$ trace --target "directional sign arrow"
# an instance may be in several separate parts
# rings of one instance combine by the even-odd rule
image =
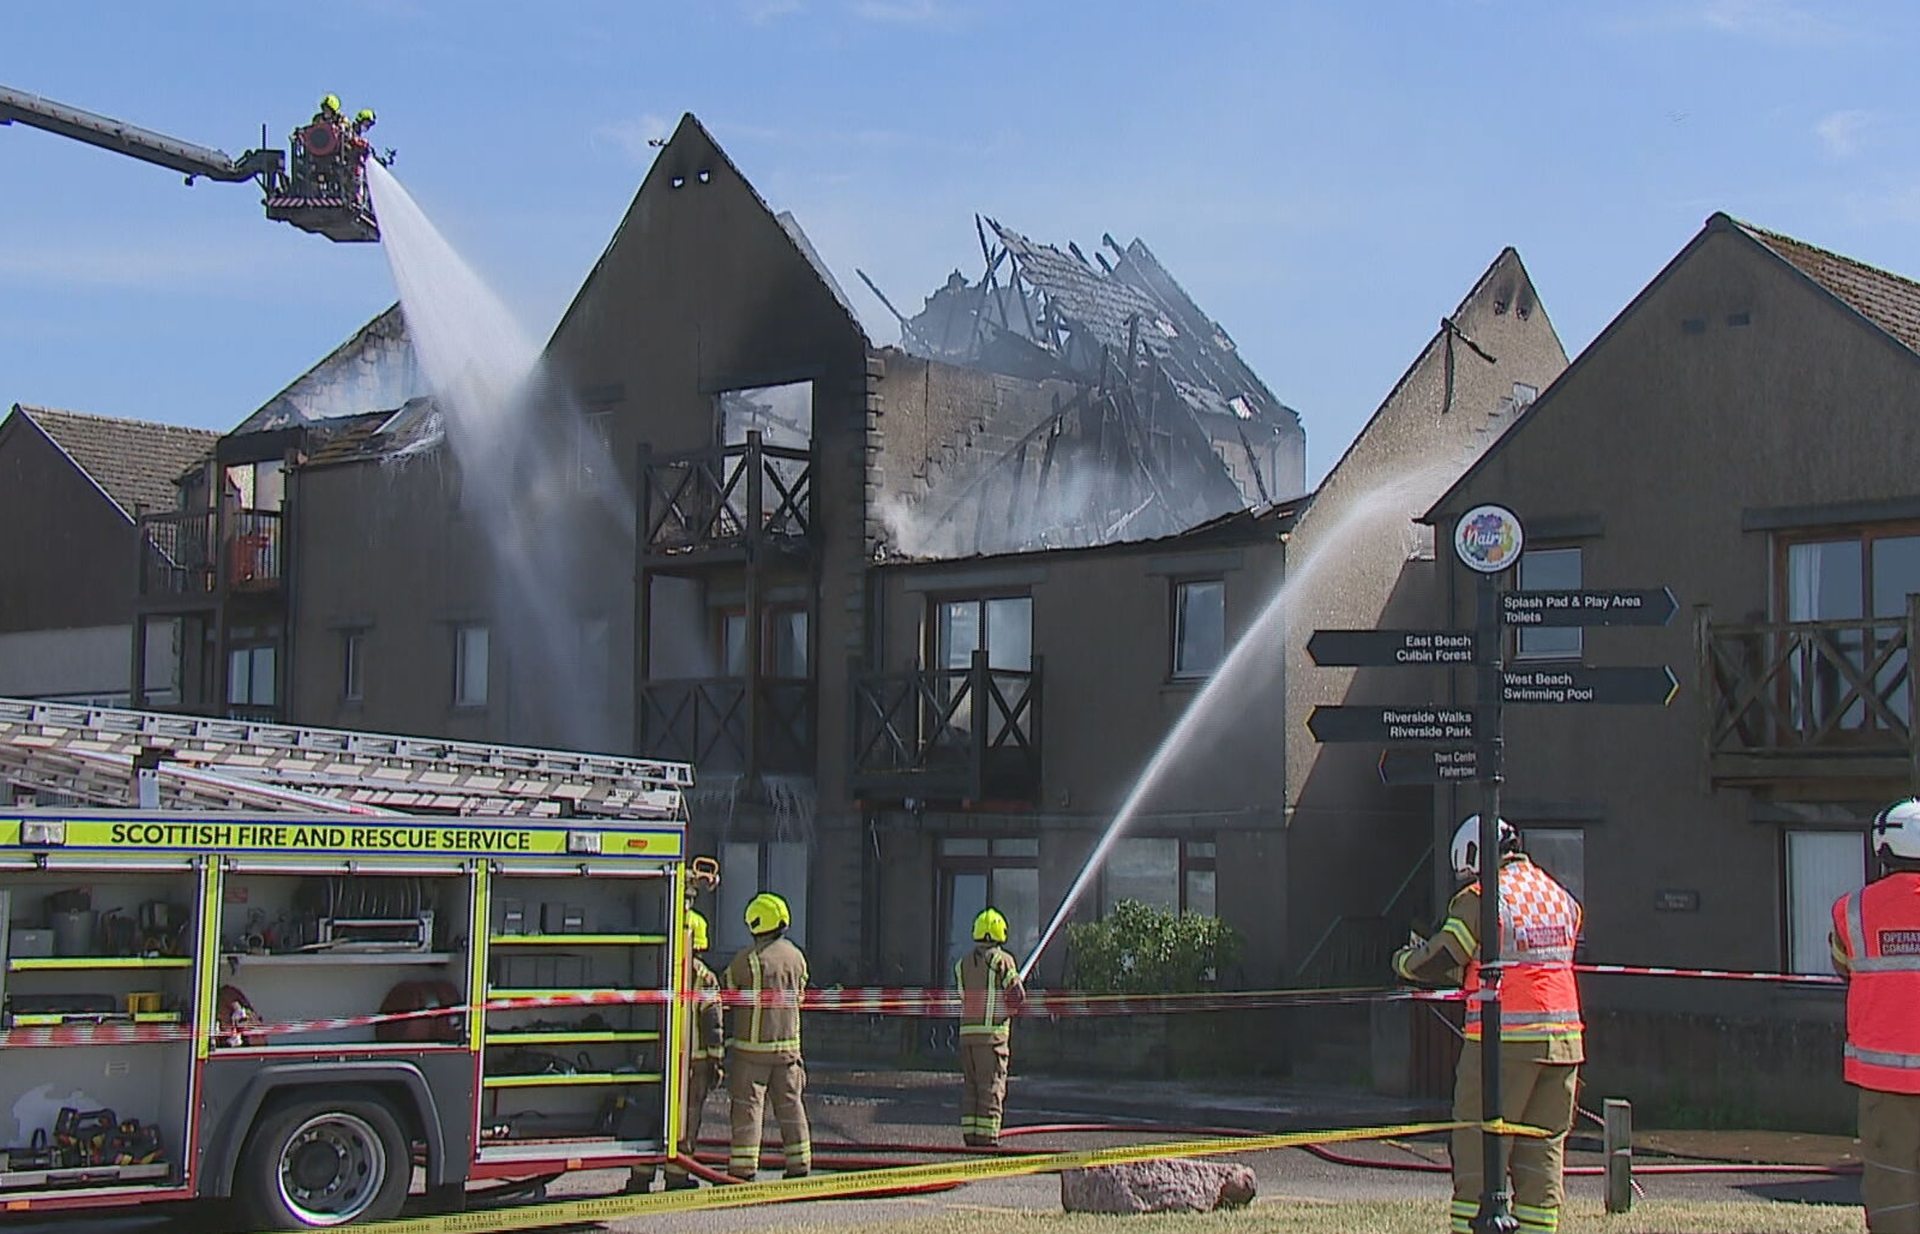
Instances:
[[[1426,784],[1470,781],[1478,778],[1477,752],[1471,748],[1442,748],[1428,749],[1387,749],[1382,752],[1379,769],[1382,782],[1389,785]]]
[[[1307,651],[1317,666],[1365,667],[1467,665],[1475,663],[1476,638],[1472,630],[1362,630],[1325,629],[1314,631],[1307,643]]]
[[[1678,692],[1678,681],[1670,667],[1604,667],[1539,665],[1502,671],[1502,702],[1510,704],[1574,704],[1669,705]]]
[[[1355,706],[1320,706],[1314,707],[1308,718],[1308,726],[1315,739],[1324,742],[1414,743],[1456,743],[1476,741],[1484,725],[1476,708],[1417,705]]]
[[[1648,589],[1599,589],[1502,592],[1501,598],[1502,621],[1510,627],[1665,626],[1677,609],[1677,601],[1668,587]]]

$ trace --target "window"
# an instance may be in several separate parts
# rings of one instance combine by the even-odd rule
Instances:
[[[806,450],[810,445],[813,415],[811,382],[796,382],[780,385],[746,388],[722,392],[717,399],[718,436],[722,445],[744,445],[749,431],[761,433],[763,445]]]
[[[1788,622],[1834,621],[1860,623],[1858,627],[1831,631],[1831,645],[1860,673],[1901,631],[1892,624],[1875,624],[1905,617],[1908,594],[1920,592],[1920,537],[1910,525],[1786,543],[1781,574],[1785,590],[1782,606]],[[1841,667],[1827,656],[1794,651],[1789,660],[1795,688],[1790,691],[1796,726],[1824,726],[1852,687]],[[1904,720],[1908,712],[1905,650],[1894,651],[1875,679],[1876,690],[1894,717]],[[1873,728],[1885,722],[1878,713],[1857,699],[1848,703],[1838,721],[1842,728]]]
[[[1038,942],[1040,924],[1038,840],[1034,838],[951,837],[939,840],[938,851],[941,936],[938,946],[936,980],[949,979],[954,965],[972,945],[972,922],[980,911],[991,904],[1008,919],[1008,948],[1018,959],[1029,955]]]
[[[720,618],[721,676],[732,678],[744,678],[747,674],[747,624],[745,610],[729,610],[722,613]]]
[[[793,917],[788,936],[799,946],[805,948],[808,893],[808,854],[805,844],[794,842],[727,841],[721,847],[722,876],[714,935],[717,950],[723,957],[748,945],[751,940],[744,923],[745,907],[752,897],[765,890],[781,896],[787,903]]]
[[[1001,673],[1030,673],[1032,666],[1032,600],[1028,596],[938,601],[934,606],[932,663],[935,669],[947,672],[938,687],[947,703],[969,688],[967,674],[975,651],[986,651],[988,669]],[[953,713],[950,732],[963,733],[971,731],[972,711],[963,703]],[[995,678],[1010,702],[1024,694],[1026,687],[1010,679]]]
[[[576,474],[581,488],[586,489],[613,478],[613,414],[610,410],[584,413],[576,440]]]
[[[1795,973],[1834,973],[1829,944],[1832,904],[1841,896],[1862,887],[1866,881],[1867,859],[1865,831],[1790,830],[1786,832],[1786,917],[1788,970]]]
[[[1178,581],[1174,585],[1173,657],[1172,673],[1175,678],[1204,678],[1217,668],[1225,654],[1224,579]]]
[[[365,638],[365,630],[347,630],[342,633],[342,697],[344,701],[356,702],[363,700],[363,678],[362,661]]]
[[[1520,590],[1533,591],[1579,589],[1582,585],[1581,548],[1564,548],[1528,549],[1521,554],[1518,570],[1518,585]],[[1582,652],[1582,630],[1578,627],[1521,627],[1517,634],[1516,659],[1578,659]]]
[[[230,706],[270,707],[276,703],[276,647],[272,644],[232,647],[229,654],[228,701]]]
[[[1528,827],[1523,824],[1524,848],[1529,857],[1579,901],[1585,904],[1584,881],[1584,829],[1577,827]]]
[[[768,614],[769,634],[767,656],[767,673],[771,678],[802,679],[808,677],[808,615],[805,608],[776,608]]]
[[[489,680],[489,629],[484,624],[464,624],[456,627],[455,635],[454,705],[465,707],[481,707],[487,705]]]
[[[1103,904],[1108,909],[1125,899],[1172,911],[1210,916],[1216,915],[1216,851],[1214,842],[1165,838],[1141,837],[1119,839],[1107,858],[1103,874]]]

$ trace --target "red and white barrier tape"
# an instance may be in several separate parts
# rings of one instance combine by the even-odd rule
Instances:
[[[1463,1001],[1462,991],[1369,987],[1333,987],[1155,995],[1100,995],[1063,991],[1030,991],[1016,1014],[1018,1018],[1075,1018],[1208,1011],[1254,1010],[1396,1001]],[[953,989],[921,987],[851,987],[805,990],[801,1003],[802,1011],[951,1019],[961,1014],[960,996]],[[148,1044],[191,1039],[191,1025],[76,1021],[54,1026],[18,1027],[0,1032],[0,1047]],[[215,1040],[334,1032],[400,1022],[463,1016],[467,1006],[319,1019],[250,1023],[238,1030],[215,1032]],[[613,1006],[660,1005],[679,998],[691,1001],[703,996],[660,990],[603,990],[491,999],[483,1007],[489,1013]],[[1577,963],[1574,969],[1584,974],[1735,980],[1837,987],[1845,980],[1830,975]],[[776,991],[759,996],[728,990],[718,996],[724,1005],[780,1005],[790,1000]]]

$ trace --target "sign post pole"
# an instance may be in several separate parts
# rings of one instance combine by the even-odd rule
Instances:
[[[1500,928],[1499,831],[1503,744],[1502,731],[1504,660],[1500,577],[1517,562],[1524,548],[1524,532],[1516,515],[1501,506],[1479,506],[1463,515],[1455,530],[1455,550],[1464,564],[1479,574],[1475,636],[1479,662],[1476,735],[1477,767],[1483,786],[1479,823],[1480,918],[1477,929],[1480,988],[1475,996],[1481,1032],[1481,1118],[1490,1125],[1501,1117],[1501,960],[1505,951]],[[1513,1234],[1519,1227],[1511,1209],[1511,1194],[1507,1187],[1506,1140],[1489,1129],[1482,1132],[1483,1177],[1479,1206],[1470,1228],[1477,1234]]]

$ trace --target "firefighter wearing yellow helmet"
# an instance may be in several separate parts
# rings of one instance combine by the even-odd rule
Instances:
[[[1005,916],[990,906],[977,915],[973,924],[974,947],[955,964],[954,977],[961,1001],[960,1052],[963,1081],[960,1120],[964,1143],[976,1147],[998,1146],[1010,1056],[1010,1019],[1025,997],[1016,962],[1004,946],[1009,934]]]
[[[731,1005],[726,1064],[731,1120],[731,1144],[728,1172],[734,1179],[753,1180],[759,1167],[764,1104],[770,1104],[781,1131],[786,1178],[806,1177],[811,1167],[810,1129],[803,1102],[805,1070],[801,1049],[800,1002],[808,980],[807,962],[800,948],[784,936],[792,923],[790,907],[780,896],[763,891],[748,902],[743,916],[753,941],[733,958],[722,975],[725,989],[739,993]]]
[[[664,1168],[666,1191],[697,1188],[683,1161],[695,1155],[707,1095],[718,1088],[723,1079],[724,1032],[719,979],[698,955],[709,948],[709,927],[704,915],[689,908],[684,921],[690,949],[689,987],[694,1000],[693,1032],[682,1136],[677,1158],[670,1159]],[[636,1166],[631,1169],[628,1191],[643,1192],[650,1188],[653,1175],[652,1166]]]

